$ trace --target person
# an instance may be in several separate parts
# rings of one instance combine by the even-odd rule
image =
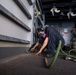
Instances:
[[[33,44],[30,50],[32,52],[34,52],[37,47],[38,49],[38,45],[40,47],[43,43],[45,38],[42,37],[42,36],[44,33],[44,28],[40,27],[41,28],[38,28],[36,32],[37,34],[37,39],[38,39],[36,43]]]
[[[39,28],[37,29],[39,37],[39,39],[32,49],[29,51],[34,51],[36,47],[40,44],[41,44],[41,48],[39,50],[35,55],[37,55],[41,54],[45,47],[46,47],[48,51],[48,55],[47,53],[46,57],[50,57],[54,55],[57,47],[59,43],[60,39],[62,42],[62,47],[65,43],[65,42],[62,36],[58,30],[52,26],[49,26],[45,28],[45,31],[44,28]]]

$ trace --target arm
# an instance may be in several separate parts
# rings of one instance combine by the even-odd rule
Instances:
[[[38,55],[39,55],[47,45],[48,43],[48,37],[45,38],[47,39],[45,39],[43,44],[39,51],[35,54]]]
[[[38,41],[30,51],[34,51],[34,50],[39,44],[39,43]]]

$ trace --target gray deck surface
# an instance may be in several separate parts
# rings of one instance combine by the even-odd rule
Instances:
[[[0,64],[0,75],[76,75],[76,62],[71,61],[67,61],[59,57],[58,58],[53,67],[54,68],[49,69],[45,68],[43,60],[45,58],[42,56],[35,56],[32,54],[24,54],[24,55],[12,60],[8,59],[9,60],[11,60]],[[49,58],[50,62],[52,58]]]

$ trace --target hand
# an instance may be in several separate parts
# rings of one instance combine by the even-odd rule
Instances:
[[[29,51],[32,52],[34,51],[34,48],[33,48]]]
[[[41,54],[42,51],[38,51],[35,55],[37,55]]]

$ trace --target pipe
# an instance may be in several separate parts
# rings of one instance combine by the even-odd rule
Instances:
[[[51,67],[52,68],[57,58],[60,51],[61,50],[61,52],[65,55],[73,58],[76,59],[76,56],[75,55],[71,55],[70,52],[73,50],[74,52],[74,49],[71,50],[67,53],[62,50],[61,48],[62,42],[60,39],[59,43],[56,53],[50,64],[48,63],[48,59],[45,57],[44,59],[46,67],[49,68]]]
[[[65,55],[73,58],[76,59],[76,55],[72,55],[71,56],[70,51],[74,50],[73,49],[69,51],[69,53],[64,52],[61,48],[62,53]]]
[[[49,68],[53,66],[57,58],[60,51],[62,42],[60,41],[59,40],[59,44],[55,55],[54,58],[53,58],[51,63],[49,64],[48,65],[48,61],[46,57],[44,58],[46,67]]]

